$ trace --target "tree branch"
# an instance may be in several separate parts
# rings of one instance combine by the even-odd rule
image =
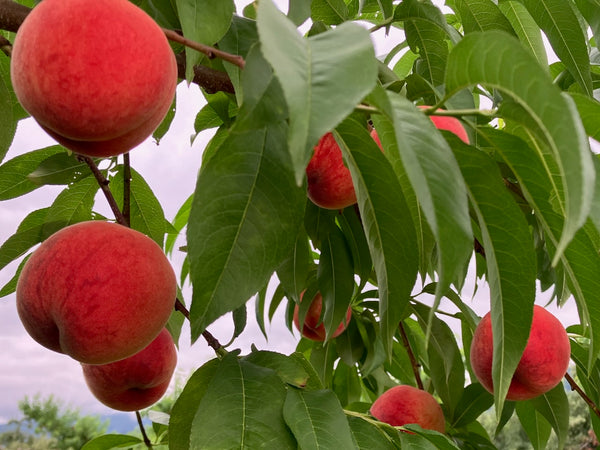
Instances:
[[[399,329],[403,344],[408,354],[411,364],[417,385],[419,389],[423,390],[424,388],[422,380],[420,376],[420,366],[413,352],[404,327],[403,322],[399,322]]]
[[[220,50],[188,39],[173,30],[165,29],[163,27],[163,31],[168,39],[200,52],[212,59],[213,58],[217,57],[221,59],[237,66],[241,69],[243,69],[245,65],[245,61],[241,56],[228,53]]]
[[[594,413],[600,418],[600,410],[597,405],[593,402],[571,376],[568,372],[565,374],[565,378],[569,384],[572,390],[576,391]]]
[[[234,87],[227,73],[213,69],[203,65],[197,65],[193,67],[194,73],[194,77],[191,81],[202,87],[207,93],[212,94],[220,91],[230,93],[235,93]],[[184,79],[186,78],[186,65],[184,52],[176,55],[176,58],[179,78]]]
[[[13,56],[12,55],[12,45],[9,40],[0,35],[0,49],[3,53],[9,57]]]
[[[130,218],[130,211],[131,179],[131,175],[130,158],[129,151],[123,155],[124,157],[124,181],[123,204],[123,208],[122,213],[124,218],[128,225],[131,223]]]
[[[0,29],[12,32],[16,32],[25,18],[30,13],[31,9],[25,6],[10,0],[0,0]]]
[[[217,339],[206,329],[202,334],[207,343],[215,352],[219,357],[226,356],[227,352]],[[177,298],[175,304],[175,310],[180,311],[189,322],[190,320],[190,313],[182,302]]]

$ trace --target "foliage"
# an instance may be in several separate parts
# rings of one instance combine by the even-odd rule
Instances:
[[[79,450],[86,442],[106,432],[108,427],[108,422],[101,420],[99,416],[81,415],[78,411],[66,407],[51,395],[43,400],[39,395],[31,399],[26,397],[19,403],[19,408],[24,417],[12,424],[16,429],[0,434],[0,440],[1,448],[11,449],[16,448],[70,450]]]
[[[572,355],[583,391],[595,405],[600,401],[600,303],[600,209],[598,159],[589,146],[600,139],[600,6],[597,0],[449,0],[443,5],[426,0],[290,0],[285,15],[269,0],[259,0],[236,12],[232,0],[154,0],[137,2],[162,25],[245,60],[243,66],[204,56],[186,48],[187,80],[198,82],[192,64],[229,81],[233,89],[203,91],[207,101],[194,120],[196,133],[210,128],[215,134],[204,151],[195,189],[170,224],[148,182],[134,171],[131,186],[124,182],[125,165],[117,158],[102,163],[102,173],[120,203],[126,188],[131,190],[132,227],[149,234],[171,254],[178,233],[187,240],[180,287],[192,284],[188,323],[195,343],[218,317],[233,312],[235,337],[244,329],[247,301],[256,297],[256,316],[262,329],[280,305],[287,305],[287,324],[301,292],[323,292],[323,320],[330,335],[338,326],[350,304],[353,314],[346,333],[323,344],[302,339],[291,356],[255,349],[247,355],[217,346],[217,357],[201,365],[191,376],[168,414],[153,416],[157,441],[174,449],[218,448],[493,448],[492,440],[479,419],[493,404],[495,429],[519,420],[534,448],[545,448],[552,430],[560,449],[569,441],[569,403],[562,384],[542,397],[515,405],[503,399],[526,342],[537,289],[550,292],[558,306],[573,297],[581,323],[571,329]],[[51,233],[73,222],[101,218],[95,211],[96,181],[82,162],[55,145],[7,159],[0,166],[0,200],[19,197],[49,184],[64,185],[64,191],[44,208],[31,212],[0,249],[0,268],[24,256]],[[367,412],[372,401],[387,388],[399,383],[416,384],[413,356],[425,386],[441,401],[447,422],[446,436],[413,427],[411,435],[376,421]],[[352,175],[359,203],[340,212],[321,209],[307,201],[304,171],[316,141],[327,131],[333,131]],[[470,262],[489,285],[494,340],[493,397],[470,377],[469,344],[478,319],[461,294]],[[0,53],[0,156],[5,156],[19,121],[25,116],[11,89],[8,56]],[[467,128],[471,145],[435,128],[429,114],[457,116]],[[87,450],[143,445],[136,437],[105,435],[85,445]],[[376,56],[370,34],[385,29],[388,53]],[[178,310],[169,325],[176,336],[184,323]],[[18,273],[0,292],[4,297],[14,292]],[[368,133],[374,125],[385,151],[381,152]],[[446,324],[448,316],[460,322],[460,337]],[[156,134],[158,140],[170,126],[171,114]],[[440,310],[441,298],[447,298],[456,308]],[[419,109],[414,105],[434,105],[446,110]],[[46,431],[68,432],[48,422]],[[590,422],[598,433],[600,422],[596,416]],[[546,37],[556,58],[542,42]],[[171,157],[159,148],[160,158]]]

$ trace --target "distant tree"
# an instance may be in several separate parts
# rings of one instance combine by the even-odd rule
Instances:
[[[23,419],[12,421],[16,425],[15,429],[0,434],[0,450],[9,450],[13,449],[26,450],[47,450],[51,449],[62,450],[78,450],[91,439],[106,432],[108,427],[108,421],[102,421],[99,416],[83,416],[76,410],[65,407],[62,402],[51,395],[44,400],[37,395],[31,399],[26,397],[19,402],[19,408],[23,415]]]

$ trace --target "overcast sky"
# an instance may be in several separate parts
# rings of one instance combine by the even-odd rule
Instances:
[[[0,351],[2,366],[0,373],[0,424],[18,416],[17,402],[26,396],[53,394],[69,405],[80,409],[82,413],[110,414],[114,412],[99,403],[89,392],[84,382],[79,364],[67,356],[50,351],[33,341],[25,331],[16,313],[15,295],[0,299]],[[204,131],[191,146],[189,137],[192,133],[195,114],[205,102],[197,86],[188,87],[182,82],[177,91],[177,114],[170,130],[157,147],[150,139],[131,152],[131,164],[147,181],[161,202],[167,218],[171,221],[180,206],[193,191],[203,149],[212,133]],[[283,308],[280,308],[273,324],[267,327],[270,342],[265,341],[254,320],[254,309],[249,307],[248,314],[249,324],[246,331],[237,339],[235,347],[247,352],[253,342],[258,348],[278,351],[288,354],[293,351],[298,339],[298,334],[291,334],[284,324]],[[62,188],[47,186],[22,197],[0,203],[0,243],[4,242],[16,229],[21,220],[31,211],[49,205]],[[6,157],[5,161],[25,152],[55,144],[30,118],[19,124],[16,137]],[[189,346],[189,328],[186,323],[182,337],[177,372],[183,378],[215,355],[201,339],[193,346]],[[233,327],[229,316],[225,316],[208,328],[222,343],[229,341]],[[471,305],[482,315],[489,307],[486,287],[481,287]],[[576,314],[572,303],[559,311],[552,309],[566,325],[576,322]],[[0,271],[0,286],[4,285],[13,275],[18,264],[13,263]],[[95,209],[112,218],[103,197],[99,193]],[[473,291],[473,276],[463,291],[467,294]],[[174,270],[179,273],[180,257],[173,259]],[[386,48],[380,45],[376,50],[382,54]],[[189,289],[185,291],[186,300],[191,297]],[[242,5],[250,2],[238,0],[235,4]],[[280,0],[278,4],[288,3]]]

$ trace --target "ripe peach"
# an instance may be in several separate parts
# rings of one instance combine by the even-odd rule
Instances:
[[[96,365],[82,364],[84,378],[92,394],[105,405],[113,409],[123,411],[134,411],[146,408],[157,402],[164,394],[169,384],[177,362],[177,353],[172,337],[167,330],[163,329],[159,334],[149,345],[139,352],[125,359],[104,365]]]
[[[355,203],[357,200],[349,169],[344,164],[341,151],[332,133],[326,133],[315,146],[313,155],[306,168],[308,196],[316,205],[328,209],[342,209]]]
[[[321,319],[322,305],[322,295],[318,292],[313,299],[311,304],[306,314],[302,329],[300,328],[299,317],[299,307],[297,303],[294,309],[293,320],[296,327],[301,332],[303,336],[309,339],[322,342],[325,341],[326,335],[326,329]],[[351,308],[349,307],[347,311],[345,320],[335,330],[331,337],[334,338],[340,335],[346,328],[351,318]],[[304,293],[303,291],[300,298],[301,302]]]
[[[99,221],[88,221],[66,227],[46,239],[26,262],[20,275],[16,291],[18,314],[25,328],[35,341],[52,350],[69,355],[78,361],[91,364],[105,364],[128,357],[146,347],[164,327],[174,307],[177,289],[176,276],[162,249],[146,235],[121,225]]]
[[[177,80],[177,68],[174,54],[161,28],[143,10],[126,0],[44,0],[33,9],[21,26],[15,39],[11,61],[11,78],[17,97],[22,105],[49,134],[66,147],[77,153],[92,156],[113,156],[126,152],[147,138],[160,123],[166,114],[174,97]]]
[[[564,376],[567,370],[570,358],[570,344],[566,331],[558,319],[542,307],[535,305],[530,333],[525,350],[513,376],[506,399],[511,400],[524,400],[534,398],[548,391],[556,386]],[[481,320],[475,331],[471,345],[470,358],[472,368],[480,383],[489,391],[493,393],[492,370],[493,348],[493,341],[491,319],[489,312]]]
[[[441,116],[437,116],[431,115],[430,118],[436,127],[441,130],[446,130],[451,132],[458,136],[461,140],[467,144],[469,144],[469,138],[467,133],[465,129],[461,123],[457,118],[453,117]],[[420,105],[419,108],[424,109],[430,108],[430,106],[424,105]]]
[[[408,424],[418,424],[423,428],[437,431],[441,433],[445,433],[445,420],[442,409],[434,397],[426,391],[407,385],[399,385],[389,389],[376,399],[370,410],[371,415],[380,421],[393,426],[400,426]]]

